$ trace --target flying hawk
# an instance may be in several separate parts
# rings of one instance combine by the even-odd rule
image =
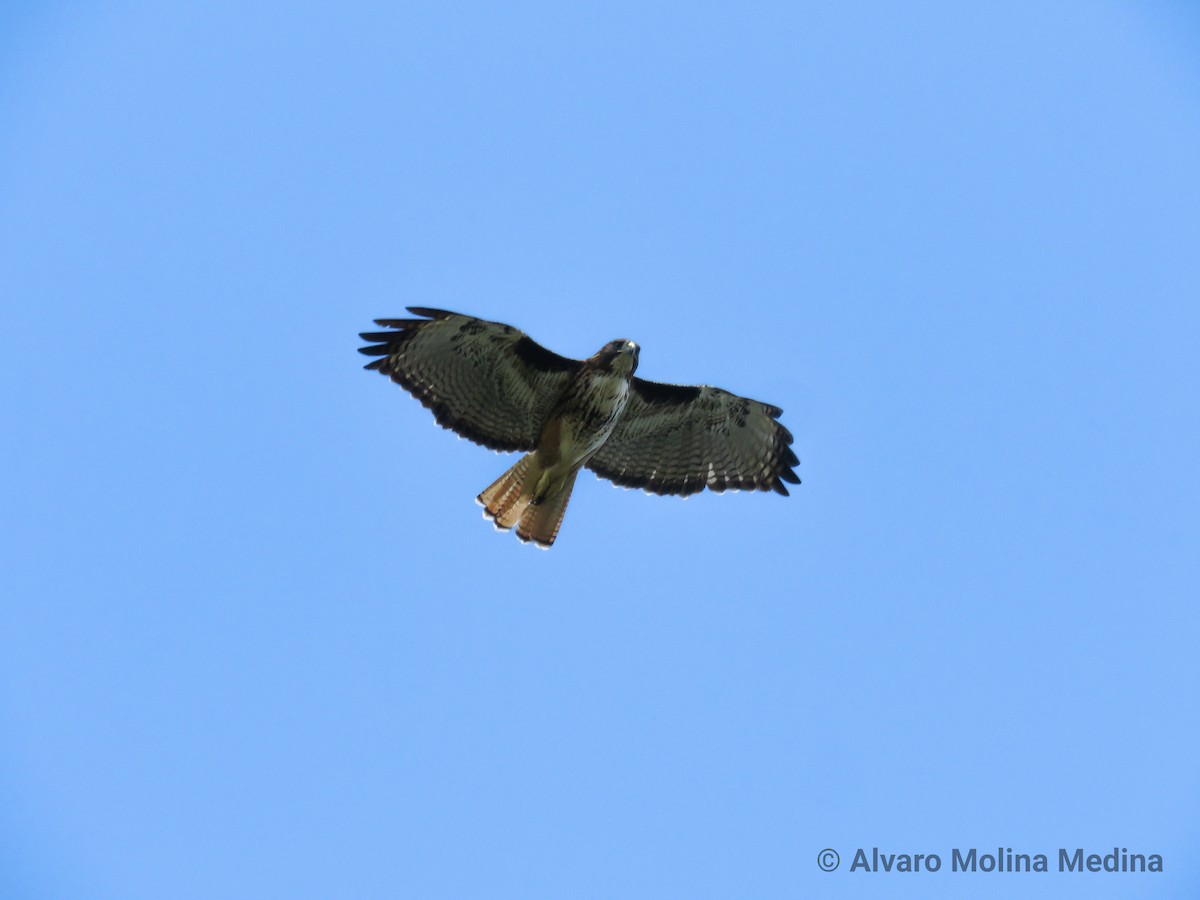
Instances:
[[[636,378],[639,345],[627,340],[614,340],[583,361],[558,356],[512,326],[440,310],[410,307],[411,319],[378,319],[375,324],[391,330],[360,334],[370,345],[358,349],[365,355],[379,357],[365,366],[389,376],[431,410],[439,424],[481,445],[500,451],[525,451],[525,455],[476,498],[499,529],[517,528],[518,538],[548,548],[556,538],[578,472],[584,466],[619,485],[661,494],[689,495],[703,490],[754,489],[789,494],[783,482],[800,483],[791,467],[798,464],[789,431],[777,421],[781,409],[713,387],[664,384]]]

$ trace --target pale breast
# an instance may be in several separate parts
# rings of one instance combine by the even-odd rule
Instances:
[[[601,447],[611,434],[627,404],[630,382],[628,376],[602,371],[590,371],[583,373],[566,391],[553,418],[558,418],[561,424],[560,437],[561,457],[574,463],[584,463]]]

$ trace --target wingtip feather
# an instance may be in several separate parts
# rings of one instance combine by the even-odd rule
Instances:
[[[406,307],[407,311],[415,315],[421,316],[427,319],[444,319],[458,314],[449,311],[434,308],[418,307],[411,307]]]

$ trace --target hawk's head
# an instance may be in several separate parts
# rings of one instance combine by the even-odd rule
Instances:
[[[619,339],[608,343],[597,352],[591,359],[600,370],[631,376],[636,369],[638,362],[639,346],[631,340]]]

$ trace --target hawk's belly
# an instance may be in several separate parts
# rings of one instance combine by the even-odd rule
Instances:
[[[568,387],[543,431],[537,452],[542,464],[564,474],[585,463],[608,439],[624,411],[627,402],[630,382],[629,377],[609,372],[588,372]]]

